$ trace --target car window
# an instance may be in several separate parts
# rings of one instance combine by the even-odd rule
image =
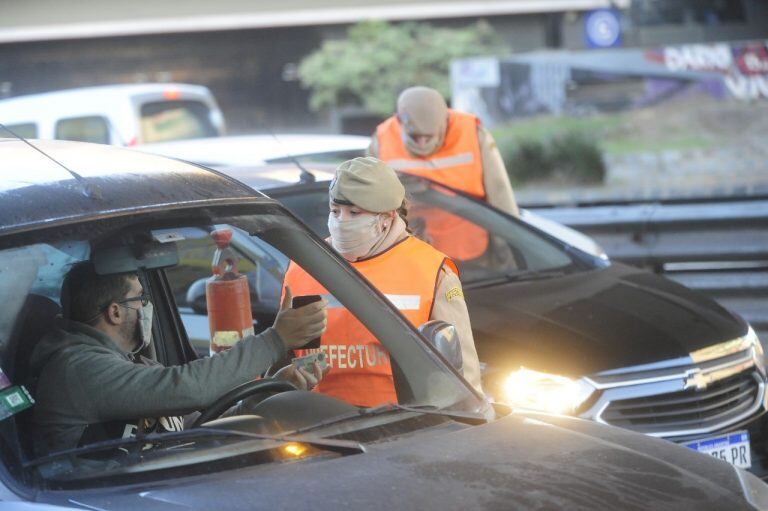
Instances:
[[[206,293],[206,284],[212,276],[212,263],[217,246],[206,230],[186,230],[188,238],[177,242],[179,254],[179,265],[166,269],[167,276],[190,342],[198,355],[207,357],[210,353],[210,337]],[[244,275],[248,286],[253,321],[254,333],[258,333],[272,325],[278,308],[282,279],[288,264],[288,258],[258,238],[254,238],[250,253],[246,255],[236,247],[231,247],[237,258],[237,273]],[[222,230],[233,229],[233,226],[219,225],[212,228]]]
[[[230,217],[224,222],[170,230],[180,249],[180,265],[166,269],[175,296],[186,296],[179,310],[188,338],[197,343],[197,351],[204,352],[206,346],[211,346],[212,335],[209,324],[211,309],[206,296],[206,280],[210,275],[211,263],[206,260],[216,249],[211,234],[215,231],[230,230],[232,234],[230,246],[238,257],[238,269],[244,268],[250,300],[252,325],[254,333],[271,325],[280,305],[283,281],[290,260],[326,288],[326,298],[333,308],[345,308],[365,326],[380,319],[381,311],[380,306],[372,308],[364,306],[371,298],[370,292],[349,275],[345,266],[338,264],[325,244],[309,237],[305,231],[290,223],[287,217],[275,218],[268,229],[264,229],[264,220],[259,217]],[[395,332],[377,331],[371,327],[370,331],[389,352],[402,371],[405,384],[413,402],[441,403],[443,407],[456,398],[449,383],[446,390],[427,382],[441,380],[440,371],[430,369],[423,356],[427,353],[404,340],[402,334],[389,337]],[[153,237],[166,236],[166,231],[153,232]]]
[[[291,260],[327,289],[327,298],[333,308],[345,308],[369,331],[383,351],[357,350],[329,354],[331,366],[389,357],[397,367],[397,396],[402,404],[431,406],[440,408],[478,403],[469,388],[424,343],[407,322],[392,310],[382,315],[388,306],[321,241],[314,237],[276,205],[266,204],[258,210],[260,214],[249,214],[240,206],[226,210],[226,214],[214,215],[208,210],[193,216],[187,211],[166,213],[152,220],[133,217],[102,220],[57,231],[57,242],[39,241],[49,236],[43,233],[25,236],[26,245],[0,250],[0,295],[5,300],[0,310],[0,354],[3,369],[15,385],[33,380],[29,363],[35,344],[54,328],[56,316],[61,313],[61,285],[72,264],[89,259],[95,261],[98,272],[126,272],[125,261],[140,260],[143,265],[155,264],[153,257],[135,256],[151,245],[161,247],[158,253],[179,255],[161,257],[159,267],[138,270],[143,288],[153,301],[152,347],[147,356],[167,365],[175,365],[194,357],[185,355],[183,332],[204,352],[211,340],[205,290],[217,244],[210,234],[227,230],[231,232],[230,248],[236,253],[238,269],[245,277],[252,308],[245,311],[254,332],[271,325],[278,310],[285,272]],[[103,465],[77,465],[43,462],[39,475],[57,478],[87,478],[102,474]],[[222,449],[200,459],[226,457],[242,453],[230,445],[247,440],[227,435],[227,440],[201,441],[210,450]],[[131,471],[153,470],[160,466],[173,466],[173,461],[164,461],[158,465],[134,466]],[[150,454],[156,457],[173,457],[179,451],[159,449]],[[179,453],[179,464],[199,464],[199,459]],[[109,457],[120,471],[120,463],[133,464],[134,458]],[[0,420],[0,433],[5,434],[14,423]],[[219,311],[242,306],[240,302],[227,301]],[[254,449],[265,449],[264,443],[249,439]],[[18,426],[24,435],[31,434],[28,426]],[[182,323],[176,323],[175,306]],[[385,427],[380,434],[389,436]]]
[[[177,243],[180,257],[179,265],[165,270],[180,308],[181,316],[188,338],[199,355],[206,356],[222,349],[214,336],[221,336],[221,332],[214,332],[210,319],[211,315],[219,315],[218,307],[209,307],[207,286],[211,285],[212,262],[217,246],[210,234],[214,232],[234,231],[230,248],[236,260],[237,270],[249,292],[252,333],[258,333],[272,325],[280,306],[283,288],[290,259],[284,253],[260,238],[247,236],[242,230],[230,225],[221,224],[197,229],[188,228],[181,231],[186,239]],[[326,353],[332,371],[336,366],[345,369],[349,367],[376,367],[390,363],[386,351],[380,348],[380,344],[361,341],[359,345],[332,344],[317,348]],[[346,309],[341,299],[331,292],[323,289],[322,294],[329,303],[329,308],[338,311]],[[368,330],[361,326],[362,334],[367,336]],[[304,271],[300,264],[294,270]]]
[[[55,139],[77,141],[108,144],[110,141],[110,137],[108,121],[104,117],[98,116],[85,116],[87,117],[68,118],[57,121],[55,128]]]
[[[90,251],[88,243],[83,241],[73,241],[59,244],[38,244],[0,251],[0,294],[3,298],[3,305],[0,309],[0,349],[4,353],[8,343],[16,333],[20,335],[19,342],[33,341],[24,337],[20,330],[28,312],[24,310],[25,302],[32,296],[60,306],[60,290],[64,276],[72,264],[87,258]],[[13,361],[3,359],[3,367],[8,367]]]
[[[19,124],[14,124],[6,125],[6,128],[14,133],[19,136],[27,139],[32,138],[38,138],[38,129],[36,123],[21,123]]]
[[[526,271],[538,272],[559,269],[575,272],[574,259],[561,245],[552,241],[545,235],[468,198],[457,194],[446,188],[422,179],[405,178],[404,182],[407,190],[408,210],[407,216],[409,229],[418,237],[431,244],[454,260],[459,267],[464,284]],[[278,194],[279,199],[322,238],[328,237],[327,220],[329,211],[327,190],[323,188],[309,192],[298,187],[293,191],[283,191]]]
[[[199,101],[185,100],[187,101],[162,101],[148,102],[141,105],[140,110],[141,139],[143,143],[160,142],[174,140],[217,136],[218,134],[210,119],[210,110],[207,105]]]

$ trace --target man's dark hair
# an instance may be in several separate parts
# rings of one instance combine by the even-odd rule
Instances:
[[[128,273],[109,275],[98,275],[92,263],[87,261],[75,264],[65,277],[62,287],[62,307],[64,315],[67,319],[93,324],[96,320],[100,312],[113,302],[122,300],[130,290],[129,277],[136,277],[136,273]]]

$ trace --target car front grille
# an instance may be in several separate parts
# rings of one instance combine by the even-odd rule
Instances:
[[[743,414],[754,407],[761,394],[760,377],[754,372],[742,372],[731,377],[716,381],[703,390],[693,389],[644,397],[611,401],[600,416],[603,422],[647,434],[704,429],[708,429],[729,421]]]

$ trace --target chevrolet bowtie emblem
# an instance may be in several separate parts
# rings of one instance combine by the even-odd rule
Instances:
[[[689,389],[694,388],[697,390],[703,390],[707,387],[710,382],[710,379],[707,375],[703,374],[699,368],[695,368],[688,371],[687,370],[684,379],[684,389]]]

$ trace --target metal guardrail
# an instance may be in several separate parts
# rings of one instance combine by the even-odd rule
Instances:
[[[529,208],[537,214],[571,227],[595,239],[613,259],[649,269],[711,296],[730,309],[740,314],[751,323],[765,344],[768,344],[768,200],[741,200],[733,201],[674,203],[619,204],[579,207]]]

